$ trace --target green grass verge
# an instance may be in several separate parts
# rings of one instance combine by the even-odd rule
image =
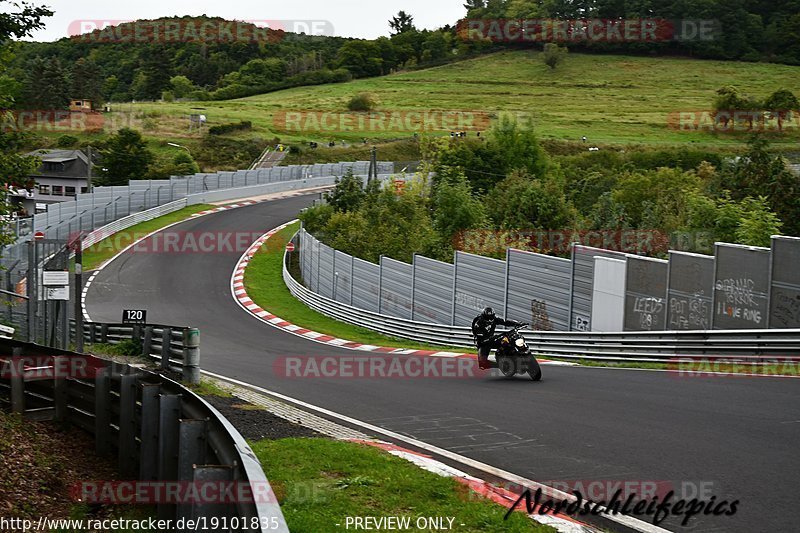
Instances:
[[[402,459],[366,445],[322,439],[287,439],[275,441],[262,441],[252,445],[269,478],[291,531],[297,533],[309,533],[344,530],[346,517],[409,517],[413,525],[418,517],[454,517],[452,530],[462,532],[506,531],[511,532],[553,532],[552,528],[538,524],[522,513],[513,513],[507,522],[503,519],[507,509],[490,501],[481,498],[454,480],[425,471]]]
[[[299,228],[298,222],[275,234],[252,260],[245,272],[245,286],[249,297],[258,305],[271,313],[299,326],[328,335],[365,344],[392,347],[443,351],[470,352],[468,348],[447,347],[422,344],[378,334],[370,330],[337,321],[313,310],[292,296],[283,280],[282,274],[284,250],[286,245]]]
[[[193,214],[207,210],[215,207],[207,204],[199,204],[186,207],[182,209],[155,219],[143,222],[109,237],[97,243],[83,252],[83,271],[89,271],[95,269],[141,238],[151,233],[174,223],[187,219]]]

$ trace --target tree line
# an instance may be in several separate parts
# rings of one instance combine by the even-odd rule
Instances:
[[[467,19],[546,19],[569,20],[593,19],[614,20],[637,19],[662,19],[670,21],[714,21],[714,39],[689,39],[676,41],[615,43],[583,41],[568,44],[572,49],[602,53],[647,53],[690,55],[694,57],[726,60],[765,61],[800,65],[800,2],[796,0],[689,0],[677,2],[669,0],[466,0]]]
[[[637,151],[603,150],[598,152],[543,150],[532,131],[504,115],[483,139],[422,139],[425,164],[421,171],[403,187],[363,184],[357,177],[345,176],[329,196],[326,204],[309,209],[301,217],[308,229],[328,245],[374,263],[383,255],[409,263],[415,253],[449,262],[455,249],[503,258],[507,247],[561,256],[568,255],[571,236],[606,235],[614,242],[623,234],[648,235],[646,246],[626,251],[659,256],[670,248],[710,254],[716,241],[768,247],[772,234],[800,235],[800,185],[782,157],[771,152],[764,137],[752,137],[747,151],[740,158],[703,150],[680,148]]]
[[[217,100],[237,98],[298,86],[341,82],[356,78],[384,75],[399,69],[437,64],[485,48],[481,43],[457,43],[455,29],[449,26],[438,30],[418,30],[413,23],[413,17],[402,12],[397,22],[390,20],[391,36],[370,40],[276,32],[277,36],[262,41],[144,42],[117,42],[91,37],[102,32],[66,38],[50,43],[16,42],[15,57],[0,82],[8,86],[19,108],[52,109],[66,108],[70,98],[90,99],[97,108],[105,102],[172,99]],[[177,17],[147,22],[164,24],[174,22],[198,25],[222,20],[205,17]],[[125,23],[122,28],[138,23]]]

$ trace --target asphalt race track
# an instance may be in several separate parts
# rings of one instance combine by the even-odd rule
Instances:
[[[463,379],[288,379],[273,370],[273,361],[284,356],[353,356],[352,351],[331,348],[271,328],[243,311],[231,297],[230,278],[243,249],[234,253],[178,254],[128,251],[99,274],[89,290],[86,307],[93,321],[119,323],[122,309],[147,309],[150,323],[194,326],[201,329],[201,362],[203,369],[272,390],[416,438],[537,481],[587,482],[592,480],[653,481],[678,488],[686,481],[709,488],[717,500],[740,500],[736,517],[695,517],[687,529],[670,520],[661,526],[680,531],[797,531],[800,508],[796,492],[800,463],[800,380],[772,378],[682,377],[671,373],[544,366],[544,380],[538,384],[522,378],[512,382],[490,377]],[[175,229],[192,232],[252,232],[260,234],[294,218],[314,197],[308,196],[270,202],[187,221]]]

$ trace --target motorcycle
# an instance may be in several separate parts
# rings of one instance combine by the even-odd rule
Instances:
[[[523,324],[505,333],[498,335],[500,345],[496,352],[496,363],[492,366],[499,369],[503,376],[509,379],[514,377],[519,374],[528,374],[533,381],[541,381],[542,377],[542,372],[539,364],[523,336],[518,332],[529,325]]]

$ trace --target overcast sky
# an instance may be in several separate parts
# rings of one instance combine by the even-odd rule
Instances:
[[[118,21],[186,15],[207,15],[239,20],[324,21],[330,25],[338,36],[373,38],[389,33],[387,21],[401,9],[414,16],[416,27],[431,29],[447,24],[452,24],[465,15],[464,0],[284,0],[280,1],[262,0],[231,0],[227,1],[195,0],[130,0],[126,1],[92,0],[33,0],[34,5],[48,5],[56,14],[46,20],[46,28],[34,34],[33,39],[39,41],[52,41],[67,36],[78,21]]]

